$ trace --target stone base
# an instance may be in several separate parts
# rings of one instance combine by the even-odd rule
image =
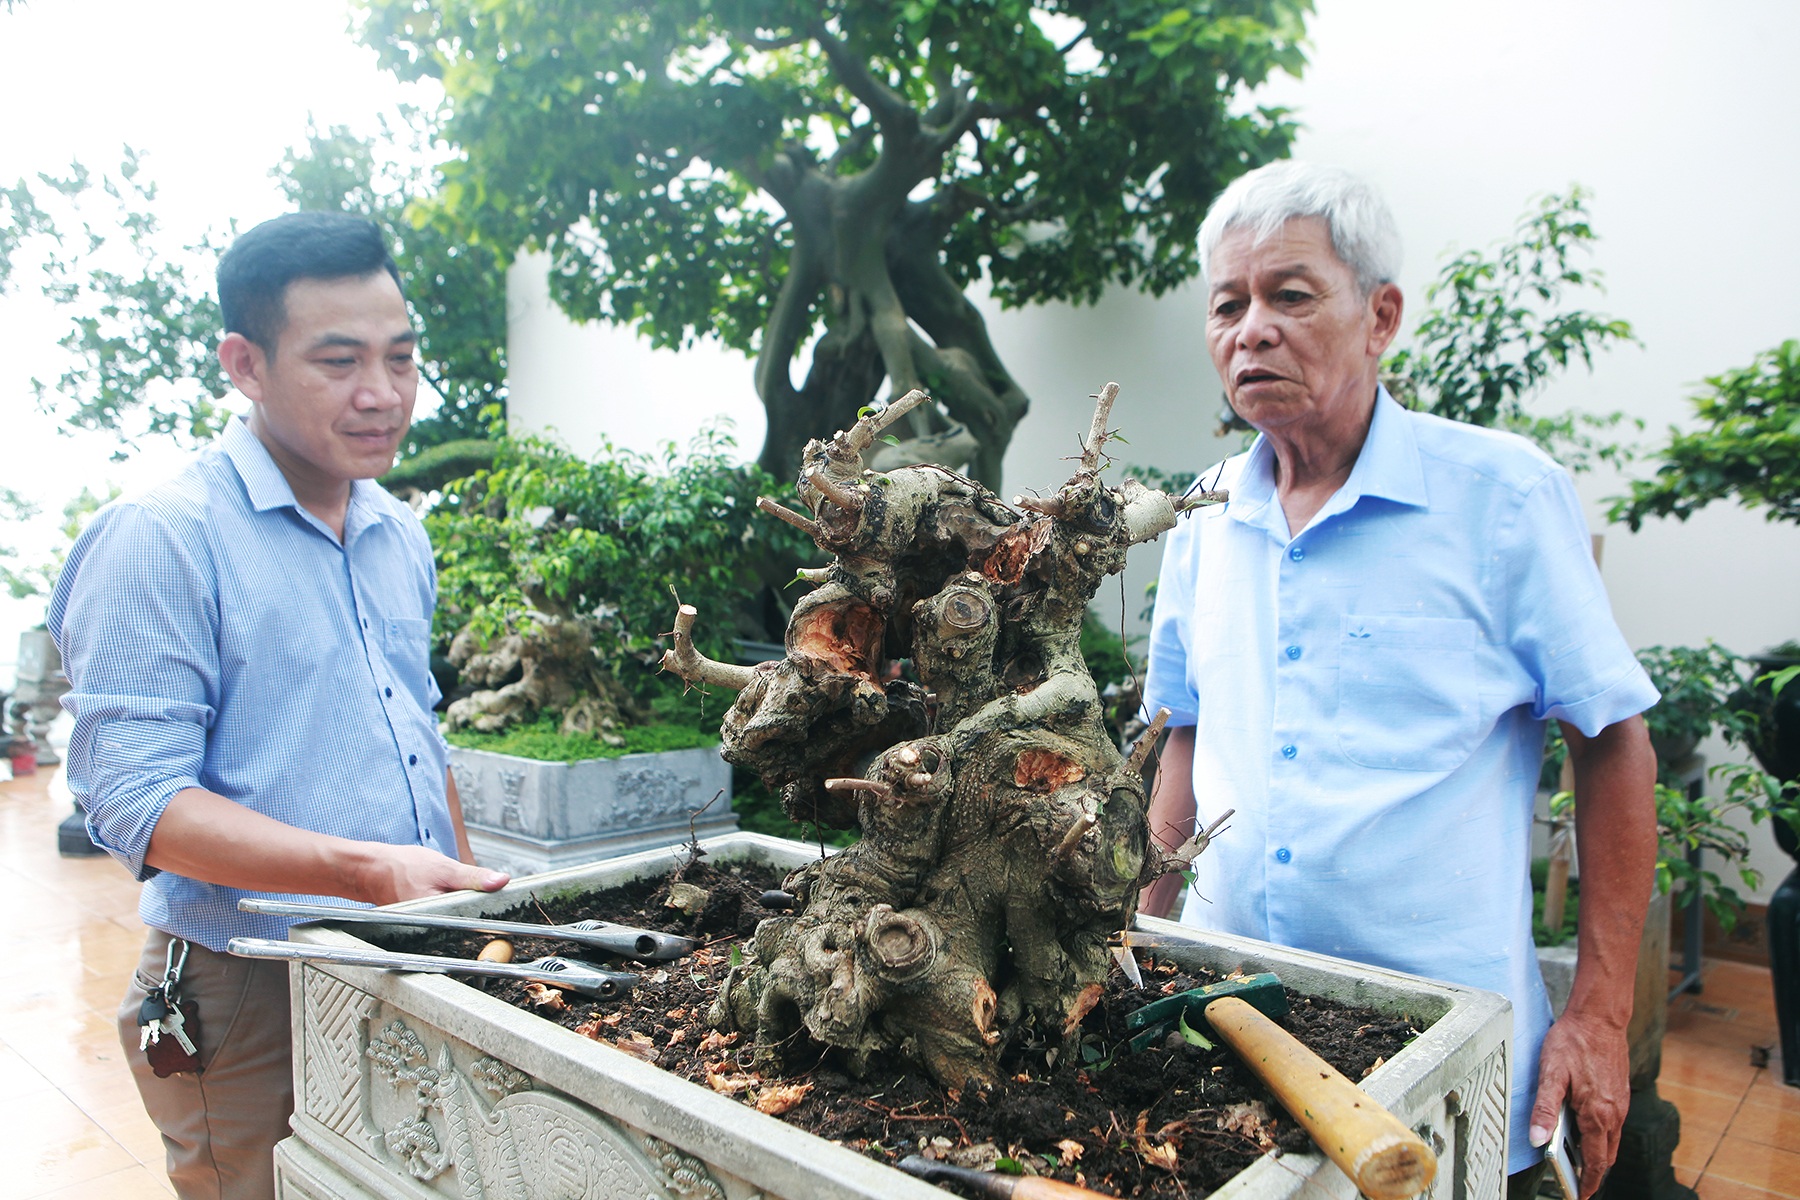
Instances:
[[[443,976],[396,973],[324,963],[296,963],[292,973],[296,1110],[292,1136],[276,1150],[280,1200],[451,1200],[503,1196],[513,1200],[944,1200],[945,1192],[864,1157]],[[1140,926],[1159,939],[1159,958],[1223,973],[1273,971],[1304,995],[1323,996],[1419,1022],[1426,1031],[1363,1081],[1362,1088],[1424,1136],[1440,1160],[1428,1200],[1501,1200],[1504,1193],[1510,1009],[1502,997],[1144,918]],[[505,910],[531,895],[554,899],[669,871],[673,857],[666,849],[515,882],[499,893],[463,893],[408,903],[404,909],[472,915]],[[1354,1200],[1356,1189],[1336,1166],[1314,1152],[1260,1159],[1214,1194],[1232,1200]],[[714,862],[758,862],[789,870],[817,857],[816,846],[737,833],[706,847]],[[327,945],[362,946],[353,934],[323,924],[296,928],[296,939]]]
[[[1630,1107],[1622,1129],[1618,1156],[1595,1200],[1697,1200],[1697,1192],[1677,1181],[1671,1163],[1672,1155],[1680,1140],[1680,1117],[1675,1105],[1657,1095],[1655,1083],[1633,1091]]]
[[[693,829],[702,838],[737,830],[730,802],[731,773],[715,746],[569,763],[547,762],[453,746],[450,757],[472,850],[479,864],[519,875],[535,874],[683,842]]]
[[[690,837],[690,822],[682,820],[631,831],[573,839],[538,839],[469,824],[467,830],[471,849],[478,865],[507,872],[515,877],[552,871],[686,842]],[[728,812],[724,818],[698,821],[691,828],[702,839],[738,831],[736,817]]]

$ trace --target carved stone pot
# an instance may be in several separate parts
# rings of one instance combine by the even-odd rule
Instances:
[[[853,1197],[865,1200],[945,1200],[941,1190],[442,976],[394,974],[329,964],[295,963],[292,972],[296,1108],[292,1135],[276,1148],[278,1195],[285,1200],[501,1198],[508,1200],[762,1200]],[[1439,1155],[1434,1200],[1499,1200],[1504,1191],[1511,1008],[1503,997],[1246,940],[1208,936],[1147,918],[1140,926],[1179,943],[1158,952],[1191,968],[1277,972],[1291,988],[1431,1024],[1422,1035],[1364,1080],[1362,1086],[1426,1138]],[[533,893],[542,898],[599,889],[670,869],[666,849],[516,881],[500,893],[439,898],[403,906],[414,910],[468,914],[499,912]],[[1321,1155],[1261,1159],[1213,1194],[1238,1200],[1356,1196],[1349,1179]],[[814,846],[738,833],[707,842],[711,862],[757,862],[788,870],[816,856]],[[339,928],[313,927],[295,930],[298,939],[346,947],[365,944]]]
[[[473,853],[480,864],[522,877],[688,840],[691,830],[703,838],[734,832],[738,826],[730,805],[731,773],[715,746],[565,763],[451,747],[450,760]],[[697,820],[689,815],[719,796]]]

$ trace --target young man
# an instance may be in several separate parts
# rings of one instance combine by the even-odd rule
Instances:
[[[1629,1098],[1626,1036],[1637,951],[1655,863],[1654,760],[1639,713],[1658,698],[1615,626],[1569,476],[1524,439],[1403,410],[1378,383],[1379,361],[1400,326],[1399,239],[1385,205],[1367,185],[1341,171],[1284,161],[1242,176],[1217,199],[1199,234],[1208,287],[1207,344],[1232,407],[1260,432],[1252,448],[1204,475],[1231,498],[1179,525],[1165,551],[1151,638],[1145,703],[1173,711],[1150,817],[1154,836],[1171,846],[1191,834],[1198,804],[1238,814],[1202,859],[1183,921],[1504,993],[1514,1005],[1511,1167],[1519,1194],[1534,1194],[1539,1155],[1565,1099],[1577,1116],[1584,1149],[1583,1195],[1591,1194],[1614,1159]],[[1580,963],[1568,1006],[1553,1026],[1530,935],[1529,833],[1547,717],[1560,720],[1574,764],[1582,884]],[[1144,911],[1165,912],[1174,888],[1162,883],[1147,890]]]
[[[436,572],[419,520],[371,480],[389,468],[410,421],[417,385],[414,331],[380,230],[346,214],[305,213],[276,218],[245,233],[220,260],[217,285],[226,328],[218,356],[251,409],[172,481],[102,509],[71,551],[48,612],[70,681],[69,782],[84,804],[92,837],[145,884],[139,909],[149,931],[139,968],[119,1011],[120,1035],[147,1109],[164,1136],[170,1177],[183,1199],[272,1197],[272,1146],[286,1134],[292,1099],[286,964],[223,954],[232,936],[285,937],[288,920],[236,911],[243,895],[324,898],[379,904],[466,888],[498,889],[507,877],[473,867],[433,710],[439,695],[427,665]],[[173,962],[181,965],[177,998],[198,1006],[198,1068],[157,1078],[141,1048],[140,1007]]]

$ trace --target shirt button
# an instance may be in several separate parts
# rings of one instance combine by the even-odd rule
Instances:
[[[1292,744],[1282,746],[1281,751],[1282,755],[1288,759],[1294,759],[1297,755],[1297,747]]]
[[[384,694],[387,698],[391,698],[393,694],[391,687],[387,687],[389,688],[384,688]]]
[[[1290,549],[1289,556],[1292,561],[1298,562],[1303,560],[1305,556],[1305,551],[1303,547],[1295,546]]]
[[[409,754],[408,759],[408,765],[416,765],[418,760],[416,754]]]
[[[1291,645],[1286,648],[1286,656],[1291,660],[1296,660],[1300,658],[1302,654],[1302,650],[1300,646],[1296,645]]]
[[[1283,864],[1290,862],[1292,855],[1291,851],[1286,847],[1280,847],[1275,853],[1275,857],[1277,861]]]
[[[361,623],[363,628],[366,629],[368,628],[368,619],[363,619]]]

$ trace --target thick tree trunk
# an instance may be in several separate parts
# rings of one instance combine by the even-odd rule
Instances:
[[[694,654],[685,612],[665,666],[687,678],[742,689],[723,723],[724,757],[759,772],[794,818],[862,829],[860,842],[791,876],[796,911],[763,922],[750,957],[728,977],[712,1015],[716,1025],[753,1032],[758,1056],[770,1069],[822,1042],[858,1070],[885,1056],[915,1063],[951,1086],[992,1083],[1005,1045],[1025,1037],[1065,1049],[1099,992],[1110,961],[1108,940],[1133,920],[1139,887],[1185,862],[1162,854],[1148,838],[1141,756],[1123,759],[1104,731],[1101,703],[1078,648],[1082,617],[1101,580],[1122,568],[1128,547],[1172,527],[1178,503],[1131,480],[1114,489],[1099,479],[1107,415],[1116,387],[1106,388],[1078,472],[1052,497],[1015,509],[964,475],[933,465],[872,472],[863,461],[879,434],[924,397],[916,393],[831,439],[806,445],[798,488],[804,515],[764,499],[763,508],[806,531],[833,561],[809,575],[819,586],[794,607],[783,660],[736,672]]]

